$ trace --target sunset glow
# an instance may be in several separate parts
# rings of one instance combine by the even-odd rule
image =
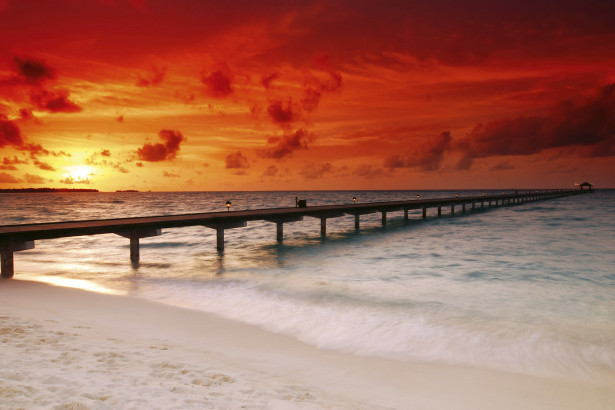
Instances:
[[[91,0],[0,0],[0,188],[43,187],[95,188],[104,191],[132,189],[159,191],[340,189],[403,189],[573,187],[576,182],[590,181],[600,188],[615,187],[615,13],[612,1],[517,2],[293,1]]]

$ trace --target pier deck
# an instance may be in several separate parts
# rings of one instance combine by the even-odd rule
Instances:
[[[134,265],[139,263],[139,239],[154,236],[161,235],[162,229],[192,226],[203,226],[217,230],[217,250],[224,250],[224,230],[234,228],[245,227],[249,221],[262,220],[277,224],[277,241],[283,241],[283,223],[301,221],[306,216],[321,219],[321,234],[326,236],[326,219],[349,215],[355,215],[355,229],[359,229],[360,215],[381,212],[384,226],[388,212],[404,211],[404,219],[408,219],[408,210],[422,209],[422,217],[426,218],[428,208],[436,208],[440,217],[442,213],[442,207],[450,206],[451,214],[455,214],[455,206],[461,206],[464,213],[468,204],[474,209],[477,203],[482,207],[496,205],[510,205],[545,199],[580,194],[586,192],[579,190],[554,190],[547,192],[535,192],[481,196],[426,199],[416,199],[405,201],[362,203],[335,205],[247,210],[238,211],[110,219],[0,226],[1,276],[7,278],[14,277],[13,253],[34,248],[34,241],[39,240],[65,237],[113,233],[130,239],[130,258]]]

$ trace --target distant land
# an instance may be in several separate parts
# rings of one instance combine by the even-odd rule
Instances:
[[[0,193],[43,193],[64,192],[99,192],[99,190],[95,189],[70,188],[20,188],[18,189],[0,189]]]

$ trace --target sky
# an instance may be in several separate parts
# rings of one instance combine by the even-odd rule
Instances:
[[[615,188],[615,7],[611,1],[491,1],[237,0],[215,1],[203,0],[0,0],[0,188],[44,187],[168,191],[426,189],[570,188],[586,180],[601,188]]]

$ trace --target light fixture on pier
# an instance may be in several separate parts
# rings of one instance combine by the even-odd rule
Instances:
[[[485,196],[485,192],[483,192],[482,195]]]
[[[355,197],[352,198],[354,204],[356,204],[357,198]]]
[[[456,197],[460,196],[458,195],[460,194],[456,193]]]
[[[416,197],[417,200],[420,199],[420,194],[417,194]]]
[[[232,204],[230,200],[229,199],[226,203],[226,206],[229,212],[230,212],[230,208]]]

